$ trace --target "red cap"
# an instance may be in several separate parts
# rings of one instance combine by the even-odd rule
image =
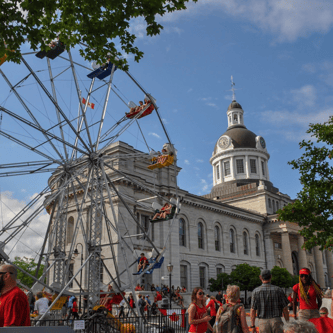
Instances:
[[[305,268],[304,268],[299,271],[299,275],[310,275],[311,273],[309,269]]]

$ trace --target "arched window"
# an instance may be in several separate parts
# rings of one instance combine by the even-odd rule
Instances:
[[[260,256],[260,241],[258,233],[257,235],[256,233],[255,238],[256,252],[256,256]]]
[[[273,208],[273,213],[275,213],[276,212],[275,207],[275,202],[276,201],[272,200]]]
[[[198,247],[201,249],[205,248],[204,247],[204,235],[203,224],[200,222],[199,221],[198,228]]]
[[[279,210],[279,202],[277,200],[276,205],[276,210]]]
[[[215,249],[216,251],[220,251],[220,228],[217,226],[215,226],[214,231],[215,245]]]
[[[248,255],[249,254],[248,243],[248,236],[246,232],[244,230],[243,235],[243,241],[244,251],[244,255]]]
[[[186,242],[185,227],[185,223],[184,219],[181,218],[179,221],[179,245],[182,246],[186,246]]]
[[[66,238],[66,242],[67,244],[71,244],[72,243],[72,239],[74,231],[74,219],[71,215],[68,219],[67,232]]]
[[[272,199],[268,198],[268,207],[271,208],[271,200]]]
[[[231,253],[235,253],[236,252],[235,249],[235,236],[233,228],[232,230],[231,228],[229,233],[230,243],[230,251]]]

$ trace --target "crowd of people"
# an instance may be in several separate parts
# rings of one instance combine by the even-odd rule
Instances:
[[[299,273],[299,283],[294,285],[292,293],[287,297],[284,291],[280,288],[271,284],[272,275],[269,270],[262,270],[260,277],[262,284],[252,292],[249,325],[246,316],[245,308],[240,299],[240,288],[236,285],[228,285],[225,296],[220,292],[215,296],[205,294],[201,287],[194,288],[191,297],[191,303],[187,310],[188,318],[188,327],[185,332],[202,333],[206,332],[223,333],[247,333],[252,332],[269,333],[333,333],[333,321],[330,317],[332,313],[332,291],[328,290],[325,294],[313,278],[309,269],[303,267]],[[17,326],[31,326],[30,317],[32,312],[37,322],[41,317],[45,320],[50,319],[47,312],[51,303],[50,295],[44,292],[39,292],[35,295],[29,295],[30,292],[21,290],[16,284],[17,270],[13,265],[0,265],[0,327]],[[153,301],[149,295],[138,294],[137,306],[132,293],[128,294],[117,292],[109,285],[108,290],[101,298],[100,304],[120,318],[128,317],[135,313],[147,318],[158,313],[158,303],[163,297],[172,298],[175,303],[184,308],[184,298],[182,294],[186,292],[186,288],[162,286],[152,284],[149,291],[153,293]],[[75,295],[67,298],[63,308],[63,319],[79,319],[78,301]],[[141,292],[145,289],[143,285],[138,284],[134,290]],[[84,299],[85,308],[87,299]],[[257,320],[258,327],[255,326]]]

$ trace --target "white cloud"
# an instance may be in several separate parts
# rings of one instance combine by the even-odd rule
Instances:
[[[329,108],[318,112],[303,113],[285,110],[279,111],[265,111],[261,113],[263,119],[265,119],[265,122],[269,122],[276,125],[299,125],[303,127],[308,127],[309,123],[322,123],[328,120],[329,116],[333,114],[333,108]]]
[[[21,234],[17,235],[14,240],[10,241],[5,247],[5,251],[8,255],[10,252],[10,258],[13,259],[17,256],[35,257],[37,252],[41,249],[49,219],[49,216],[44,209],[30,224],[28,228],[24,229],[24,236],[20,238]],[[2,201],[0,206],[2,210],[0,215],[3,219],[3,224],[1,228],[7,224],[27,203],[26,201],[19,200],[14,197],[12,192],[2,192],[1,197]],[[19,221],[18,221],[13,225],[18,225],[34,211],[35,206],[28,210]],[[7,238],[11,231],[9,231],[1,236],[0,240],[3,241]],[[30,201],[36,194],[29,198]],[[18,238],[21,241],[17,242]],[[41,203],[42,199],[38,202]]]
[[[186,165],[190,165],[190,162],[186,159],[185,158],[184,162]]]
[[[218,106],[214,103],[209,102],[211,103],[206,103],[207,106],[212,106],[210,107],[218,108]]]
[[[244,23],[252,23],[264,32],[269,32],[273,34],[277,37],[277,41],[287,41],[291,42],[300,37],[307,37],[311,34],[316,32],[325,33],[331,29],[333,22],[333,3],[329,1],[297,0],[250,0],[246,1],[242,0],[202,0],[196,3],[189,3],[186,10],[173,12],[165,15],[158,20],[161,22],[168,22],[180,20],[185,16],[191,16],[202,15],[203,13],[214,12],[215,16],[220,11],[236,18]]]
[[[312,74],[316,72],[316,66],[313,64],[307,63],[309,64],[305,64],[302,66],[302,70],[305,72],[310,73]]]
[[[298,107],[303,105],[304,106],[310,107],[314,106],[317,96],[315,87],[311,85],[305,85],[299,89],[291,90],[291,93],[293,97],[294,102],[296,103]]]
[[[164,118],[162,118],[163,123],[165,124],[169,124],[169,122]]]
[[[203,163],[205,161],[201,159],[199,159],[195,160],[199,163]]]
[[[153,136],[159,139],[161,139],[161,138],[157,133],[151,132],[150,131],[149,135]]]
[[[210,185],[208,185],[206,180],[205,179],[201,179],[201,183],[203,186],[202,187],[202,191],[207,191],[208,190],[208,186]]]
[[[188,89],[187,93],[188,91],[188,93],[194,90],[191,88],[189,89]]]

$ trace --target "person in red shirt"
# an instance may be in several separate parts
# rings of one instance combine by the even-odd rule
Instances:
[[[136,287],[135,286],[135,291],[141,291],[142,290],[140,285],[138,283]]]
[[[19,288],[17,286],[16,281],[17,275],[17,271],[15,267],[11,265],[2,265],[0,268],[0,294],[1,292],[0,301],[0,327],[19,326],[31,326],[30,319],[30,309],[28,299],[24,292]]]
[[[214,296],[210,296],[210,300],[206,306],[206,309],[210,309],[210,315],[212,318],[209,323],[213,327],[215,323],[217,311],[216,310],[216,304],[218,304]]]
[[[75,297],[74,302],[73,300],[72,314],[75,320],[76,318],[77,320],[79,319],[78,310],[77,302],[77,298]]]
[[[317,318],[309,319],[309,322],[311,322],[315,325],[318,332],[321,333],[326,333],[333,332],[333,321],[332,319],[328,317],[328,310],[326,307],[322,307],[321,309],[320,307],[320,318]]]
[[[290,293],[287,299],[288,299],[289,305],[288,303],[288,308],[290,312],[293,308],[293,302],[292,293]]]
[[[319,286],[312,277],[309,268],[302,268],[299,272],[299,283],[293,286],[293,311],[296,320],[299,315],[299,319],[306,320],[320,317],[319,312],[319,308],[321,307],[323,294]],[[299,300],[299,312],[296,314],[297,297]]]
[[[143,271],[146,267],[148,263],[148,261],[143,252],[142,254],[141,252],[139,261],[138,265],[138,269],[137,270],[138,272],[142,269]]]
[[[202,288],[197,287],[193,290],[191,298],[192,302],[188,309],[189,317],[189,323],[190,325],[189,332],[201,333],[205,333],[208,327],[212,332],[213,330],[209,322],[212,318],[208,314],[204,302],[204,294]]]
[[[162,296],[157,290],[156,295],[154,301],[155,302],[157,302],[162,300]]]

